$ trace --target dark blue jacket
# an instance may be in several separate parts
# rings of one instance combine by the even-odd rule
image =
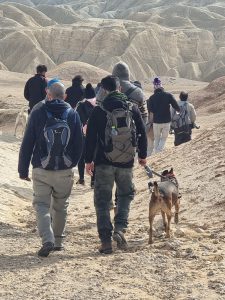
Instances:
[[[28,123],[23,140],[21,146],[19,156],[19,160],[18,171],[22,179],[28,177],[30,161],[32,162],[33,168],[41,168],[41,164],[39,150],[39,144],[41,140],[41,136],[47,119],[46,108],[53,116],[60,118],[66,109],[70,108],[70,105],[66,103],[62,100],[54,100],[50,101],[43,101],[37,104],[33,109],[30,115]],[[81,125],[80,119],[78,113],[71,109],[71,110],[68,116],[68,122],[71,132],[71,137],[67,149],[68,153],[72,159],[73,162],[72,167],[76,166],[80,158],[82,151],[83,143]]]

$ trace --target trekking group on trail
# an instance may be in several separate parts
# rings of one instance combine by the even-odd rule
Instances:
[[[63,83],[57,77],[48,81],[45,76],[48,68],[44,65],[37,66],[37,74],[28,80],[25,86],[24,95],[29,103],[29,119],[20,149],[18,171],[21,179],[30,181],[29,174],[30,161],[33,166],[32,176],[34,193],[33,200],[33,205],[36,212],[38,230],[42,241],[42,246],[38,252],[38,256],[47,257],[51,251],[60,251],[64,249],[63,241],[70,195],[74,181],[74,167],[78,165],[79,177],[77,184],[85,185],[84,170],[91,176],[91,186],[94,190],[94,204],[96,212],[98,233],[101,244],[99,249],[99,253],[108,254],[112,253],[112,239],[116,241],[118,249],[127,249],[127,243],[125,235],[128,224],[130,205],[135,195],[135,188],[133,182],[133,169],[136,159],[141,166],[146,166],[146,158],[154,153],[158,153],[164,149],[168,135],[172,129],[175,135],[175,147],[191,140],[192,129],[195,125],[196,115],[193,105],[188,102],[188,95],[185,91],[180,93],[180,101],[176,101],[173,95],[164,90],[161,80],[157,77],[153,80],[154,94],[146,101],[140,81],[131,82],[129,68],[124,62],[119,62],[114,67],[111,75],[107,76],[94,88],[91,83],[83,86],[84,78],[80,75],[76,75],[72,80],[72,86],[66,89]],[[116,210],[113,225],[110,216],[113,200],[113,188],[116,184],[115,200]]]

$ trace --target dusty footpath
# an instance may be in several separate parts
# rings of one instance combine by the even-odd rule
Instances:
[[[173,165],[182,193],[180,224],[176,226],[172,221],[172,239],[165,239],[160,215],[155,219],[154,245],[148,245],[148,211],[149,193],[147,189],[148,179],[142,167],[136,166],[134,179],[137,190],[137,194],[131,209],[129,229],[127,235],[130,247],[125,253],[115,249],[114,254],[108,256],[100,255],[97,250],[98,244],[95,222],[95,213],[93,205],[93,191],[89,188],[88,179],[85,187],[74,186],[71,198],[67,228],[66,248],[64,252],[54,253],[45,259],[38,258],[36,253],[41,244],[36,231],[35,218],[31,203],[32,197],[32,183],[22,181],[18,179],[17,170],[18,151],[21,139],[12,137],[12,128],[1,128],[0,137],[0,207],[0,299],[5,300],[36,299],[54,300],[103,299],[180,299],[225,299],[225,261],[224,257],[225,243],[225,220],[224,216],[225,200],[225,173],[224,112],[207,117],[203,115],[198,119],[202,129],[195,131],[193,141],[174,149],[171,136],[165,152],[149,159],[149,163],[157,172]]]

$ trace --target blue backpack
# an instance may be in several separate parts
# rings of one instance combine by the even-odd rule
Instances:
[[[72,111],[72,108],[68,108],[63,114],[60,118],[55,118],[51,113],[46,110],[47,116],[47,120],[43,132],[44,137],[41,144],[40,154],[41,158],[41,164],[43,169],[50,170],[61,170],[70,168],[72,164],[72,160],[69,156],[67,152],[67,147],[70,141],[71,131],[67,121],[70,111]]]

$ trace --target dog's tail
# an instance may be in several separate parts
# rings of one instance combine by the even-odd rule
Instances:
[[[153,193],[154,193],[157,198],[159,196],[159,192],[158,183],[155,181],[153,185],[154,185]]]

